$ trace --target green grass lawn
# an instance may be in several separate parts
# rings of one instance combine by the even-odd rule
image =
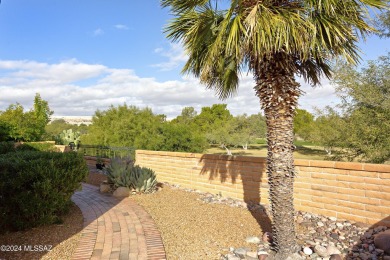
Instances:
[[[294,153],[294,158],[297,159],[322,160],[324,160],[326,153],[322,148],[317,146],[298,145]],[[267,145],[262,145],[256,144],[258,145],[250,145],[250,149],[246,150],[237,148],[230,149],[233,155],[249,156],[253,156],[266,157],[267,155]],[[218,147],[213,147],[209,149],[204,153],[213,154],[226,154],[226,150]]]

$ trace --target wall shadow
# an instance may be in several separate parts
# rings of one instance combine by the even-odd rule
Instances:
[[[271,224],[271,220],[269,213],[264,205],[266,201],[261,196],[260,191],[261,185],[264,189],[268,189],[268,183],[262,183],[262,178],[265,173],[266,175],[266,161],[261,162],[250,159],[246,160],[241,157],[239,159],[235,156],[208,154],[203,154],[199,162],[203,164],[200,174],[208,177],[209,181],[217,181],[223,184],[235,184],[239,185],[242,183],[243,200],[246,204],[248,210],[256,220],[263,232],[272,232]],[[224,189],[222,192],[222,196],[224,192],[230,192]]]

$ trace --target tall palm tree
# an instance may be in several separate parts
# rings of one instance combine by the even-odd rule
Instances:
[[[276,258],[283,259],[298,249],[295,236],[293,194],[293,183],[295,175],[293,156],[293,119],[298,99],[302,92],[295,76],[302,76],[306,82],[316,85],[320,83],[321,76],[331,77],[330,61],[339,55],[351,63],[356,63],[359,59],[357,44],[360,36],[364,37],[374,29],[368,24],[369,8],[384,8],[387,0],[233,0],[229,1],[207,0],[161,0],[162,7],[169,7],[174,17],[166,28],[167,37],[173,41],[181,42],[189,58],[183,69],[183,73],[191,73],[209,88],[214,89],[222,100],[235,93],[239,86],[240,71],[248,70],[252,73],[255,81],[254,89],[266,116],[268,152],[267,159],[267,173],[269,182],[274,248],[277,252]]]

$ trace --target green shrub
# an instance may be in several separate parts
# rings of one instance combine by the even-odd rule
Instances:
[[[80,182],[86,179],[88,172],[87,166],[82,156],[76,153],[62,153],[31,151],[19,151],[0,155],[0,232],[8,231],[21,230],[44,224],[50,224],[59,222],[59,216],[68,210],[72,194],[80,187]]]

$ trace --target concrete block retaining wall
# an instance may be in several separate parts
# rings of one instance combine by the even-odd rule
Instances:
[[[390,165],[356,163],[312,160],[295,160],[297,175],[294,187],[294,197],[295,209],[369,224],[390,226]],[[153,169],[157,174],[158,181],[178,184],[184,187],[214,193],[220,193],[224,196],[242,200],[247,202],[252,201],[268,204],[268,186],[266,172],[266,159],[261,157],[233,156],[153,151],[136,150],[136,164]]]

